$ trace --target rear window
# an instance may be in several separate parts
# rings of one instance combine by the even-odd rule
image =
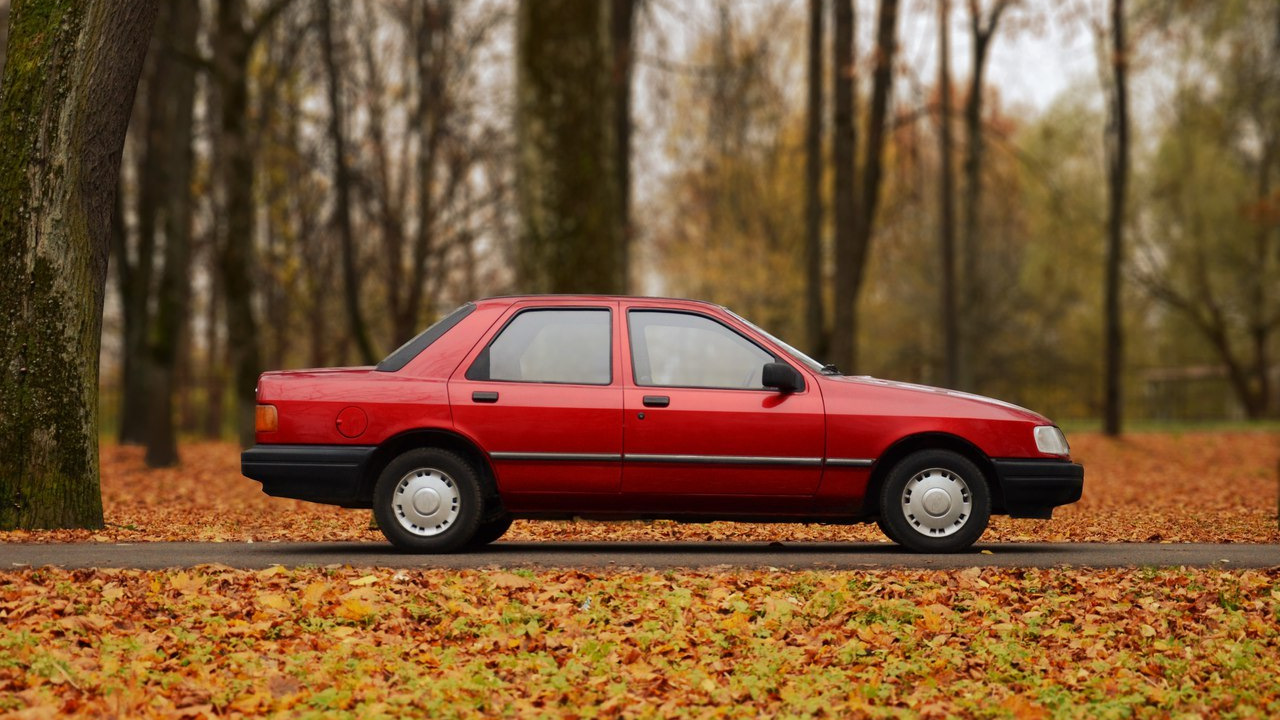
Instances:
[[[452,312],[407,342],[389,355],[376,366],[376,371],[389,372],[395,372],[401,369],[416,357],[424,350],[454,327],[472,312],[476,306],[472,303],[467,303]]]

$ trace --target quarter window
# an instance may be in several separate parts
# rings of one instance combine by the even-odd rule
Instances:
[[[720,323],[699,315],[665,311],[630,311],[629,316],[633,369],[636,385],[744,389],[763,389],[761,374],[764,364],[777,360],[774,356],[740,334]]]
[[[466,374],[467,379],[480,380],[607,385],[611,383],[611,341],[610,312],[606,309],[574,309],[570,310],[527,310],[516,315],[478,357]]]

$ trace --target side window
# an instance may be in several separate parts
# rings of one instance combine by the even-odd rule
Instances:
[[[480,355],[466,373],[467,379],[508,381],[607,385],[611,383],[611,332],[610,311],[606,309],[574,309],[570,310],[525,310],[516,315]]]
[[[777,360],[774,356],[732,329],[703,316],[676,312],[635,310],[629,313],[630,340],[635,381],[638,385],[743,389],[763,389],[761,375],[764,364]]]

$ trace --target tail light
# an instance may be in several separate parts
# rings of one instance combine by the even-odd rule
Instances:
[[[260,404],[256,406],[255,419],[255,430],[258,432],[274,432],[278,430],[278,415],[276,406]]]

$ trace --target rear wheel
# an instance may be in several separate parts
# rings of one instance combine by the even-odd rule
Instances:
[[[513,523],[513,517],[507,513],[491,520],[480,523],[475,533],[467,544],[468,548],[478,548],[492,543],[500,539],[507,531]]]
[[[483,501],[477,472],[468,462],[452,452],[434,448],[420,448],[405,452],[389,463],[379,476],[373,496],[374,512],[379,528],[390,542],[401,550],[420,553],[448,553],[464,547],[474,536],[480,523]]]
[[[970,460],[955,452],[944,450],[927,450],[914,453],[901,461],[891,471],[881,491],[879,525],[889,538],[916,553],[948,553],[962,551],[972,546],[986,529],[990,515],[990,491],[984,475]]]

